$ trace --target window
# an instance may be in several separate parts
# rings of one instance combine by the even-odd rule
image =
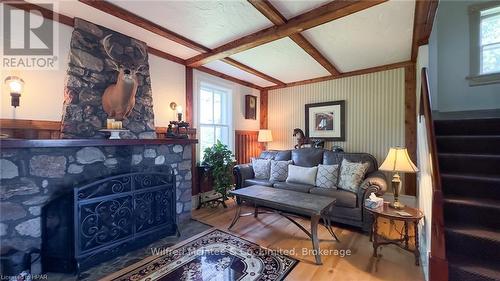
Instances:
[[[470,74],[471,85],[480,85],[500,82],[500,5],[496,2],[484,3],[476,5],[470,6],[470,39],[471,43]]]
[[[208,147],[213,146],[218,139],[223,143],[231,147],[230,136],[229,132],[231,131],[230,125],[231,116],[230,112],[231,108],[229,100],[230,98],[230,91],[228,90],[204,83],[201,83],[199,90],[199,103],[198,110],[199,122],[200,160],[203,159],[203,151]]]
[[[480,12],[480,73],[483,74],[500,72],[500,5],[499,7],[491,8]]]

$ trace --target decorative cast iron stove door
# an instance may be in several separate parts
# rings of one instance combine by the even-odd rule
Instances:
[[[95,264],[105,261],[163,237],[176,234],[177,232],[175,202],[176,198],[175,191],[175,176],[171,173],[132,173],[107,178],[79,188],[74,189],[74,236],[75,258],[77,262],[78,271],[84,270]]]

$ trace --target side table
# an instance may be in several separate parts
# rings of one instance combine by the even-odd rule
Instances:
[[[418,223],[424,216],[422,212],[418,209],[409,207],[405,207],[402,209],[395,209],[388,206],[388,204],[384,204],[384,206],[376,209],[371,209],[365,206],[365,209],[373,215],[373,219],[371,233],[371,237],[373,244],[373,250],[374,248],[373,256],[377,258],[377,251],[379,246],[384,245],[393,244],[398,246],[403,249],[414,253],[415,257],[415,263],[418,267],[420,264],[420,260],[418,228]],[[378,231],[378,218],[385,218],[393,221],[395,220],[404,222],[403,232],[402,237],[398,239],[390,239],[379,234]],[[415,248],[413,251],[409,246],[410,235],[409,234],[409,225],[413,223],[414,229],[414,236]],[[410,214],[410,216],[403,216],[397,213],[400,211],[405,212]]]

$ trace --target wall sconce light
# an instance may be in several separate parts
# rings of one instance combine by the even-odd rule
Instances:
[[[176,109],[177,113],[177,117],[179,123],[180,122],[182,121],[182,117],[183,109],[181,105],[177,105],[175,102],[171,102],[170,104],[170,108],[175,111]]]
[[[11,98],[11,104],[14,108],[19,106],[20,104],[20,97],[24,87],[24,81],[20,78],[16,76],[9,76],[5,78],[5,83],[8,87],[10,92]]]

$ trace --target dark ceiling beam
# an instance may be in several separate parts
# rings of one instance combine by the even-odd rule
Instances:
[[[321,65],[329,72],[333,75],[339,75],[340,71],[326,58],[322,55],[320,51],[315,48],[304,36],[299,33],[291,34],[290,38],[300,47]],[[267,0],[248,0],[255,8],[277,26],[287,23],[287,19]]]
[[[101,11],[136,25],[144,29],[196,51],[202,53],[212,52],[211,49],[189,39],[181,35],[167,29],[157,24],[130,12],[129,11],[109,2],[100,0],[78,0],[81,2]],[[266,74],[252,68],[231,58],[224,58],[222,61],[265,80],[280,85],[284,85],[285,83]]]
[[[417,0],[416,2],[414,18],[413,33],[412,44],[411,57],[411,61],[415,62],[417,58],[419,46],[427,44],[431,33],[434,20],[439,0]]]
[[[299,81],[288,83],[284,86],[277,85],[277,86],[264,87],[264,90],[272,90],[290,87],[297,86],[326,81],[354,76],[367,74],[377,72],[400,68],[414,65],[414,62],[408,61],[401,62],[379,66],[358,70],[348,72],[344,72],[339,75],[332,75],[315,78]]]
[[[6,4],[19,9],[29,12],[34,9],[40,11],[43,17],[72,27],[74,26],[74,18],[63,15],[52,11],[38,5],[26,2],[22,0],[18,0],[14,1],[9,1],[9,3],[4,3]],[[214,70],[204,68],[199,70],[224,79],[249,87],[256,89],[262,89],[262,87],[246,81],[241,80]],[[183,59],[152,47],[148,46],[148,53],[159,57],[182,65],[186,65],[186,61]]]
[[[349,15],[388,1],[386,0],[373,0],[367,1],[355,0],[337,0],[290,19],[286,24],[270,27],[240,38],[225,44],[214,49],[210,52],[201,54],[193,57],[187,60],[188,66],[195,67],[203,65],[215,60],[222,59],[243,51],[283,38],[326,23]]]

